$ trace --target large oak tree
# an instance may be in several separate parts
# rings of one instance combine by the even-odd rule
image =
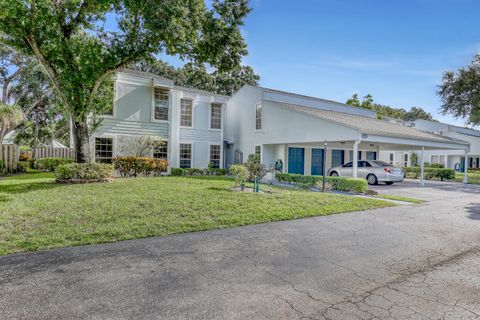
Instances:
[[[95,115],[101,114],[109,103],[102,92],[102,85],[112,74],[130,64],[160,52],[173,55],[199,63],[207,63],[221,72],[237,69],[240,64],[242,56],[247,53],[246,46],[239,29],[249,11],[247,0],[214,0],[209,8],[203,0],[0,0],[0,30],[3,42],[27,54],[35,56],[44,69],[65,109],[72,117],[77,162],[89,161],[89,151],[88,144],[91,131],[91,124],[95,122]],[[107,16],[114,17],[116,22],[115,28],[106,28]]]
[[[462,118],[466,120],[467,124],[474,126],[480,125],[480,54],[477,54],[469,66],[462,68],[456,72],[448,71],[443,74],[443,80],[440,86],[438,93],[441,98],[443,103],[441,109],[444,114],[450,114],[457,118]]]

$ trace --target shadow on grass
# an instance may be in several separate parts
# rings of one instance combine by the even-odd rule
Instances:
[[[1,185],[0,183],[0,193],[13,194],[27,193],[28,192],[39,190],[53,189],[54,188],[60,187],[64,186],[57,183],[53,181],[51,182],[43,182],[23,183],[7,185]]]

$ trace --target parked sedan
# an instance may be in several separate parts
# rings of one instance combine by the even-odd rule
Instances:
[[[366,179],[370,185],[375,185],[383,181],[385,184],[390,185],[396,182],[402,182],[404,179],[404,174],[402,170],[386,162],[375,160],[360,160],[358,162],[357,177]],[[338,176],[353,177],[353,161],[340,166],[331,168],[328,172],[328,176]]]

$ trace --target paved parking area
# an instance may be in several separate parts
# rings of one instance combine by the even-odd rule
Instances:
[[[402,184],[376,187],[379,191],[428,200],[426,204],[406,206],[212,231],[130,241],[101,245],[70,248],[0,257],[0,319],[480,319],[480,189],[476,186],[430,183],[425,188],[408,181]]]

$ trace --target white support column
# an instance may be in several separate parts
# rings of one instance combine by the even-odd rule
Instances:
[[[357,178],[358,176],[358,146],[360,142],[359,140],[358,140],[354,142],[353,149],[353,153],[352,151],[353,157],[352,161],[353,169],[353,178]]]
[[[421,186],[424,186],[424,148],[422,145],[421,154],[420,160],[421,174]]]
[[[464,176],[463,183],[466,184],[468,183],[468,150],[465,150],[464,165]]]

